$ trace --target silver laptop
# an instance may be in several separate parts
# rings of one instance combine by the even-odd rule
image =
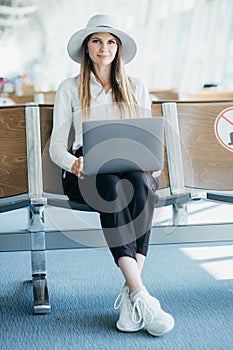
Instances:
[[[164,153],[164,118],[160,117],[147,117],[145,118],[135,118],[111,120],[97,120],[83,121],[82,125],[83,137],[83,148],[84,166],[83,173],[87,175],[110,173],[116,173],[136,171],[155,171],[163,169]]]

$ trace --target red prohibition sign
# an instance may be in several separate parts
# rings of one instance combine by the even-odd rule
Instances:
[[[215,135],[220,144],[228,150],[232,152],[233,152],[233,107],[228,107],[230,108],[225,109],[219,113],[215,121],[214,128]]]

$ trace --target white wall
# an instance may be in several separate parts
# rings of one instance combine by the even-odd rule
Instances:
[[[136,40],[138,44],[138,53],[133,62],[128,65],[127,69],[128,73],[143,79],[149,88],[175,88],[181,90],[198,89],[206,82],[217,82],[227,89],[233,89],[233,0],[227,0],[122,0],[48,0],[39,0],[39,9],[31,18],[30,22],[26,25],[13,30],[11,35],[0,35],[0,44],[5,50],[1,50],[0,61],[0,76],[27,73],[39,90],[47,90],[56,89],[60,81],[79,72],[79,65],[73,62],[69,57],[66,50],[67,42],[73,32],[85,26],[90,16],[97,13],[108,13],[114,15],[118,20],[122,28],[128,31]]]

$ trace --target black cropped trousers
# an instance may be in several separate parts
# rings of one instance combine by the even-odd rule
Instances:
[[[123,256],[129,256],[136,259],[136,254],[139,253],[145,256],[147,255],[153,215],[154,207],[158,200],[158,197],[156,193],[159,183],[158,179],[153,177],[150,172],[135,171],[127,173],[99,174],[95,176],[85,176],[83,180],[78,178],[74,174],[67,172],[63,175],[63,185],[64,193],[68,196],[70,200],[74,200],[80,203],[86,203],[100,214],[100,221],[106,241],[117,265],[118,265],[118,259]],[[80,157],[82,150],[77,150],[75,156]]]

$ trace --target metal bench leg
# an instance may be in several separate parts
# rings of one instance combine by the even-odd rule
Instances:
[[[187,208],[187,204],[177,204],[173,205],[173,224],[174,226],[183,225],[187,225],[188,223],[188,217]]]
[[[181,141],[179,129],[178,115],[177,110],[177,106],[175,102],[166,102],[162,104],[163,114],[166,121],[165,126],[166,143],[167,151],[167,155],[169,174],[170,186],[171,194],[173,195],[185,193],[184,171],[183,168],[182,152]],[[187,204],[173,204],[173,226],[183,225],[187,225]]]
[[[30,205],[30,221],[31,243],[31,255],[32,277],[33,290],[34,302],[34,314],[42,314],[50,312],[51,307],[50,306],[48,291],[46,274],[46,270],[45,243],[44,218],[44,205],[38,204],[40,205]]]

